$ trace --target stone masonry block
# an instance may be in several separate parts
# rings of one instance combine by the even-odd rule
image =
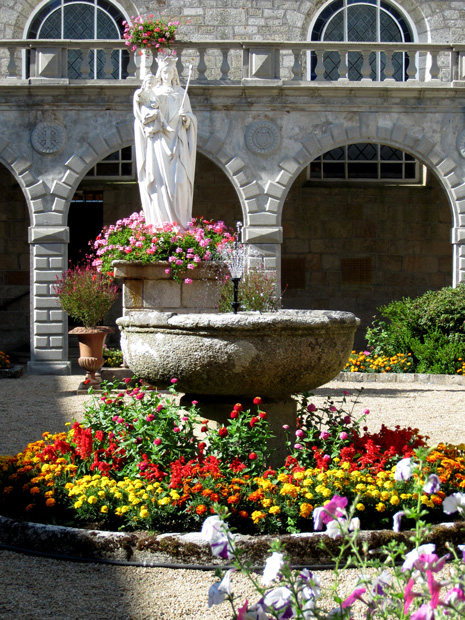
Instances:
[[[74,172],[70,170],[68,170],[62,180],[64,184],[71,186],[73,186],[79,180],[79,176]]]
[[[435,144],[431,139],[424,135],[423,135],[417,145],[417,152],[426,156],[427,155],[432,151],[435,146]]]
[[[35,282],[43,284],[46,283],[55,283],[56,279],[56,277],[61,275],[61,270],[60,272],[55,270],[51,271],[37,271],[35,275]]]
[[[217,307],[219,296],[219,290],[215,283],[208,281],[203,281],[199,280],[194,282],[191,284],[183,284],[181,288],[181,307],[193,309],[196,308],[209,308],[213,310]]]
[[[106,135],[105,141],[108,145],[112,149],[116,150],[121,147],[121,143],[120,138],[118,132],[114,132],[107,136]]]
[[[33,185],[37,182],[37,178],[32,174],[30,170],[26,170],[25,172],[20,175],[20,177],[22,184],[26,187]]]
[[[35,213],[40,213],[44,212],[46,207],[45,203],[43,199],[39,199],[31,201],[31,206],[34,214]]]
[[[48,319],[52,322],[56,322],[56,323],[60,322],[62,323],[64,322],[65,314],[63,310],[59,309],[55,310],[53,310],[49,311],[50,318]]]
[[[121,138],[121,141],[125,143],[134,142],[134,128],[133,123],[123,123],[116,126],[117,130]]]
[[[60,198],[55,198],[52,208],[54,212],[59,213],[61,214],[65,212],[66,205],[67,203],[64,199]]]
[[[278,264],[277,258],[275,257],[265,257],[264,262],[264,266],[266,270],[274,271],[277,270]]]
[[[218,153],[217,155],[219,160],[225,165],[233,159],[233,156],[224,148],[222,148]]]
[[[31,167],[31,162],[24,158],[25,157],[21,157],[15,161],[12,165],[13,170],[19,175],[23,174],[23,173]]]
[[[465,200],[458,200],[457,202],[456,200],[457,210],[459,214],[465,214]]]
[[[260,213],[248,214],[247,223],[248,226],[277,226],[280,224],[277,220],[277,214],[270,212],[262,212]]]
[[[237,174],[233,177],[235,181],[239,187],[248,186],[246,185],[250,182],[250,178],[247,172],[248,171],[242,171]]]
[[[434,166],[436,166],[443,158],[444,160],[444,155],[437,150],[438,149],[433,149],[433,151],[428,154],[428,159],[430,163]]]
[[[350,126],[346,128],[346,133],[347,137],[350,141],[357,142],[359,141],[360,137],[360,126],[353,125],[355,126]]]
[[[65,265],[64,257],[53,257],[49,259],[49,268],[60,271],[64,269]]]
[[[445,176],[449,175],[451,172],[457,168],[457,164],[450,158],[448,157],[442,161],[438,166],[439,169],[442,173]]]
[[[281,227],[264,227],[253,226],[244,228],[244,243],[282,243],[283,232]]]
[[[232,176],[236,175],[239,171],[243,169],[245,165],[242,159],[241,158],[236,156],[230,161],[226,164],[226,167]]]
[[[458,168],[448,177],[448,181],[452,189],[460,186],[462,185],[464,181],[464,177],[460,170]]]
[[[455,227],[451,229],[451,243],[454,244],[464,244],[465,242],[465,229]]]
[[[224,142],[224,141],[213,134],[208,139],[204,147],[205,150],[215,155],[223,148]]]
[[[302,148],[295,154],[295,158],[297,162],[301,165],[305,165],[305,164],[309,163],[310,159],[308,151],[304,148]]]
[[[16,153],[11,149],[8,146],[2,153],[2,159],[4,159],[7,163],[11,165],[17,158],[18,157]]]
[[[102,154],[108,151],[108,146],[106,142],[102,136],[98,135],[93,138],[93,139],[89,140],[89,144],[94,151],[98,155]]]
[[[322,152],[320,143],[315,135],[311,133],[302,140],[301,142],[305,150],[311,155],[317,155]]]
[[[26,191],[30,200],[33,200],[41,198],[47,195],[47,190],[45,185],[42,180],[34,185],[27,188]]]
[[[63,323],[52,323],[48,322],[46,323],[37,323],[35,327],[35,333],[38,335],[55,335],[53,334],[61,335],[63,331]]]
[[[255,180],[253,182],[245,186],[241,187],[242,193],[244,197],[244,198],[248,200],[256,197],[260,195],[260,189],[258,184]]]
[[[276,182],[280,184],[280,185],[287,186],[287,185],[290,181],[292,179],[292,175],[288,172],[286,170],[282,170],[276,179]]]
[[[48,269],[49,267],[49,259],[46,257],[41,257],[39,258],[35,258],[34,261],[34,268],[37,269]]]
[[[48,284],[36,283],[35,283],[33,287],[34,295],[37,296],[47,296],[47,298],[50,294],[50,292]]]
[[[44,348],[48,347],[49,343],[49,341],[48,337],[40,336],[35,336],[34,339],[34,346],[36,349],[39,348]]]
[[[265,187],[265,192],[267,195],[277,199],[281,198],[284,192],[285,188],[272,181],[268,181],[268,182]]]
[[[378,120],[377,115],[369,112],[367,113],[360,113],[360,121],[361,135],[365,138],[371,138],[375,139],[377,134],[377,128]]]
[[[377,129],[377,136],[380,142],[382,142],[385,140],[389,140],[391,136],[391,126],[385,125],[379,125]]]
[[[416,145],[418,144],[419,140],[418,136],[416,136],[410,133],[407,133],[404,139],[403,146],[404,146],[406,150],[413,149],[411,150],[416,149]]]
[[[59,243],[55,243],[37,243],[34,247],[34,254],[36,257],[43,256],[57,256],[64,255],[66,247],[64,244]]]
[[[126,280],[124,284],[123,291],[123,307],[129,310],[138,308],[141,309],[143,304],[142,299],[143,280]]]
[[[339,142],[345,142],[346,138],[346,134],[345,130],[344,125],[343,123],[335,123],[330,126],[330,130],[331,134],[333,137],[334,141]]]
[[[9,143],[9,141],[2,137],[0,139],[0,152],[1,154],[8,145]]]
[[[49,321],[49,314],[48,310],[35,310],[34,313],[34,321],[37,322],[45,322]]]
[[[181,290],[177,283],[172,280],[168,280],[164,281],[146,281],[144,288],[144,308],[152,308],[161,310],[164,308],[178,308],[181,304]]]
[[[392,129],[392,131],[391,135],[392,139],[399,143],[403,143],[404,142],[404,138],[407,132],[407,131],[406,127],[399,123],[396,123]]]
[[[50,348],[52,339],[55,339],[59,337],[50,337],[50,343],[45,346],[48,348],[40,349],[35,351],[35,360],[44,362],[49,361],[61,361],[62,354],[62,350],[54,350]],[[49,367],[40,374],[51,374]],[[33,373],[38,374],[36,367],[32,367],[34,368]],[[64,374],[62,370],[61,372],[56,372],[56,374]],[[62,347],[56,347],[60,349]]]
[[[334,145],[332,137],[329,133],[327,133],[320,136],[319,137],[319,142],[321,146],[323,152],[325,152],[332,149]],[[344,134],[344,138],[345,140],[345,136]]]
[[[279,164],[282,169],[293,175],[300,167],[297,161],[292,158],[287,158],[284,160]]]
[[[36,226],[52,226],[56,227],[63,223],[63,214],[58,213],[54,212],[46,211],[44,212],[35,214],[35,222]]]
[[[461,213],[463,214],[459,214],[457,223],[462,227],[465,227],[465,213]]]
[[[245,204],[246,204],[246,213],[256,213],[262,210],[256,198],[251,200],[247,200]]]
[[[66,167],[78,174],[82,173],[87,167],[87,166],[83,159],[77,155],[73,155],[66,163]]]
[[[270,198],[267,203],[266,207],[266,211],[268,212],[277,213],[279,212],[280,205],[280,201],[272,198]]]
[[[64,337],[62,336],[51,336],[50,339],[50,346],[51,348],[60,349],[64,347]]]
[[[51,191],[52,194],[61,198],[67,198],[71,195],[70,194],[71,187],[62,183],[58,181],[55,181],[52,186]]]
[[[465,184],[462,184],[462,185],[456,188],[454,188],[453,192],[455,196],[457,204],[459,205],[459,211],[462,212],[462,204],[464,204],[465,203],[464,198],[465,200]]]
[[[96,159],[96,154],[93,149],[89,146],[87,146],[81,155],[82,159],[86,162],[87,165],[92,164]]]
[[[55,309],[57,308],[57,302],[56,297],[35,297],[33,301],[33,306],[38,309],[42,308]]]

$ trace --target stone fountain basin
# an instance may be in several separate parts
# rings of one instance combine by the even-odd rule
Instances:
[[[169,386],[172,378],[178,378],[177,388],[182,392],[196,394],[251,397],[259,395],[274,398],[287,397],[291,394],[313,389],[333,379],[344,367],[352,350],[354,335],[360,321],[350,312],[318,310],[283,310],[273,313],[246,312],[237,314],[180,314],[157,312],[135,312],[117,320],[121,333],[121,345],[125,360],[131,370],[139,377],[159,388]]]

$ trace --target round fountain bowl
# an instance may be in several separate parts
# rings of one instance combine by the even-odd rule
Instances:
[[[136,376],[159,388],[169,386],[172,378],[178,378],[177,388],[184,393],[252,397],[259,395],[276,398],[315,388],[333,379],[344,367],[352,350],[354,335],[360,321],[351,313],[334,311],[285,310],[274,313],[204,314],[177,314],[154,312],[139,312],[120,318],[117,322],[121,331],[121,344],[125,361]]]

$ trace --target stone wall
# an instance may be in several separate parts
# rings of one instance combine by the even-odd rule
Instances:
[[[284,242],[282,252],[282,287],[289,285],[283,296],[284,307],[341,309],[353,312],[363,320],[357,339],[357,345],[363,346],[362,336],[365,328],[371,321],[377,307],[404,296],[416,297],[429,289],[435,290],[452,284],[452,251],[450,243],[451,215],[447,197],[432,174],[428,174],[426,186],[416,186],[332,183],[310,185],[305,179],[305,171],[295,181],[285,203],[283,213]]]

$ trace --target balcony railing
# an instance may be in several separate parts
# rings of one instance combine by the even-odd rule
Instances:
[[[194,66],[193,82],[202,85],[227,84],[281,84],[285,85],[367,83],[383,82],[387,84],[417,83],[443,84],[465,80],[465,47],[446,44],[396,43],[283,42],[239,41],[180,41],[176,43],[179,74],[185,77],[188,63]],[[93,80],[129,80],[139,78],[140,52],[130,53],[123,40],[0,40],[0,79],[27,80],[31,83],[52,80],[63,80],[72,83]],[[154,59],[153,71],[157,65]]]

